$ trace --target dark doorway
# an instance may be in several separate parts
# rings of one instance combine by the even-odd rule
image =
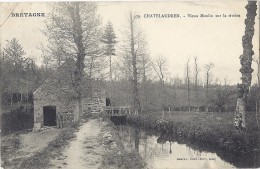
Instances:
[[[43,109],[44,122],[44,126],[55,126],[57,125],[56,118],[56,107],[54,106],[44,106]]]

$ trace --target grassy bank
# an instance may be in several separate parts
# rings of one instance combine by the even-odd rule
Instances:
[[[162,137],[169,137],[167,138],[159,138],[163,139],[182,142],[189,145],[190,147],[203,146],[205,150],[217,152],[219,154],[224,152],[222,151],[228,152],[229,156],[233,158],[232,153],[236,159],[239,155],[249,153],[253,154],[256,152],[253,150],[260,148],[259,132],[254,114],[249,112],[246,117],[247,121],[247,129],[244,131],[237,131],[233,126],[233,121],[234,113],[213,113],[185,112],[177,112],[165,113],[163,117],[161,113],[153,113],[148,113],[140,115],[131,115],[127,117],[128,123],[144,128],[147,130],[152,131],[159,133],[164,133]],[[223,156],[227,156],[225,152]],[[233,159],[229,159],[232,161]]]
[[[24,168],[28,169],[43,168],[48,168],[49,164],[51,158],[53,158],[58,154],[59,154],[62,149],[71,139],[75,137],[75,135],[74,134],[77,129],[77,125],[75,125],[70,127],[62,129],[61,133],[59,134],[57,138],[48,144],[48,146],[41,151],[36,153],[36,154],[24,160],[19,167],[19,168],[23,169]]]
[[[48,147],[44,148],[42,151],[38,152],[33,156],[23,161],[19,168],[35,169],[36,168],[46,168],[50,165],[49,164],[50,159],[55,157],[55,154],[57,154],[62,150],[61,148],[66,145],[69,141],[70,139],[74,138],[74,134],[73,134],[75,130],[74,128],[65,128],[61,133],[56,139],[48,144]]]
[[[145,162],[137,151],[126,151],[120,139],[118,131],[115,126],[110,120],[106,119],[107,123],[105,128],[111,135],[111,139],[104,141],[109,144],[113,142],[117,145],[116,146],[110,147],[108,147],[108,152],[107,150],[103,156],[102,163],[102,164],[99,169],[132,169],[136,168],[137,169],[141,169],[146,167],[146,162]]]
[[[19,148],[21,144],[19,134],[12,134],[8,136],[10,137],[6,137],[2,140],[1,141],[1,166],[5,167],[6,166],[10,167],[11,166],[16,166],[18,161],[14,161],[12,160],[15,155],[19,149]]]
[[[28,169],[43,168],[48,168],[50,159],[56,156],[61,151],[63,146],[67,145],[70,139],[74,138],[74,133],[77,129],[77,125],[73,125],[73,126],[67,128],[61,129],[60,133],[53,141],[49,142],[47,146],[40,150],[29,154],[26,153],[21,151],[21,144],[20,135],[16,134],[8,136],[5,140],[2,140],[2,148],[1,152],[2,166],[5,168],[13,168],[20,169],[18,168],[24,169],[24,168]]]

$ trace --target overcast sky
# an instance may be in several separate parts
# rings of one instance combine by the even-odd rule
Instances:
[[[227,77],[229,84],[237,84],[240,80],[241,73],[238,71],[240,67],[239,57],[242,53],[242,38],[245,28],[244,21],[246,13],[245,6],[247,2],[244,0],[233,0],[217,1],[201,1],[153,2],[98,2],[98,11],[103,21],[104,26],[110,20],[114,26],[115,32],[120,37],[122,31],[125,27],[126,23],[126,17],[129,10],[133,11],[141,16],[139,20],[147,39],[150,56],[154,58],[159,55],[165,56],[168,60],[169,75],[173,77],[175,75],[183,76],[185,63],[189,57],[191,60],[190,64],[193,72],[193,57],[197,55],[199,65],[201,69],[200,76],[205,77],[204,65],[210,62],[214,63],[214,78],[218,77],[223,83],[223,79]],[[38,60],[39,64],[41,61],[41,52],[38,47],[41,43],[45,43],[46,39],[41,33],[40,29],[44,27],[44,18],[21,18],[9,17],[5,22],[5,20],[12,10],[15,12],[43,12],[48,15],[48,9],[46,3],[35,3],[1,3],[1,18],[0,23],[5,23],[1,28],[1,43],[3,47],[6,43],[5,40],[9,40],[15,37],[18,39],[24,48],[28,56]],[[188,14],[198,15],[203,14],[221,15],[223,14],[227,15],[232,14],[240,15],[240,17],[234,17],[218,18],[214,17],[210,18],[188,18]],[[253,41],[255,54],[258,57],[259,49],[259,20],[256,20],[254,42]],[[143,18],[144,14],[180,14],[181,18]],[[253,74],[253,82],[256,82],[256,64],[252,63],[255,70]]]

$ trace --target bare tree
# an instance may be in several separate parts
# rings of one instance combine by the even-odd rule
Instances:
[[[158,56],[155,60],[153,64],[152,65],[153,68],[157,75],[159,79],[160,85],[160,89],[159,96],[160,104],[162,107],[163,111],[163,113],[166,108],[166,99],[165,82],[165,77],[167,70],[167,61],[165,57],[163,56]]]
[[[122,46],[123,52],[125,56],[125,63],[128,69],[127,71],[131,72],[132,76],[128,75],[132,82],[133,94],[133,105],[135,113],[137,114],[141,112],[141,107],[139,95],[139,91],[138,87],[139,81],[138,77],[140,77],[140,68],[143,66],[139,66],[140,62],[140,56],[145,55],[146,49],[146,44],[143,32],[141,30],[138,23],[138,20],[132,12],[129,12],[129,14],[127,18],[127,28],[124,35],[125,40],[123,41],[124,43]]]
[[[195,89],[196,101],[197,107],[199,103],[198,86],[198,77],[199,73],[198,60],[197,62],[198,58],[196,55],[194,58],[195,69],[195,73],[194,77],[195,75],[194,79],[195,83],[194,81]]]
[[[254,33],[254,28],[256,12],[257,8],[256,1],[248,1],[248,3],[245,8],[247,9],[247,17],[245,20],[245,33],[242,39],[243,50],[243,54],[240,56],[240,60],[241,66],[240,71],[242,75],[241,80],[242,80],[242,84],[238,84],[238,95],[236,108],[235,115],[235,120],[234,124],[237,129],[244,129],[246,128],[245,115],[246,111],[245,106],[249,89],[251,84],[252,76],[253,69],[251,68],[252,60],[252,56],[254,53],[252,49],[253,45],[252,46],[252,41]]]
[[[165,80],[166,66],[167,61],[165,57],[162,56],[158,56],[155,60],[153,64],[152,63],[153,68],[155,71],[159,79],[161,86],[162,87],[164,87]]]
[[[190,91],[190,75],[191,71],[190,73],[189,59],[188,59],[185,67],[186,73],[186,80],[188,95],[188,107],[189,111],[188,109],[189,113],[191,110],[191,106]]]
[[[211,70],[214,66],[214,64],[212,63],[208,63],[210,64],[206,64],[204,67],[206,72],[206,112],[208,112],[208,98],[209,100],[208,95],[208,91],[209,87],[212,74],[210,71],[211,71]]]
[[[100,49],[98,46],[99,41],[101,36],[100,23],[99,17],[97,15],[97,7],[95,3],[91,2],[61,2],[57,3],[51,3],[52,11],[49,18],[46,23],[46,27],[47,29],[45,33],[53,42],[58,39],[62,47],[64,53],[76,61],[76,69],[74,73],[73,84],[75,91],[77,95],[79,114],[78,115],[78,121],[80,121],[80,118],[83,111],[82,108],[82,80],[83,82],[85,64],[84,61],[87,60],[91,60],[92,57],[100,53]]]
[[[152,65],[151,61],[149,57],[149,55],[142,55],[141,58],[141,75],[142,81],[141,94],[141,98],[144,98],[141,100],[142,108],[143,109],[147,109],[148,107],[148,95],[149,91],[147,89],[148,83],[147,85],[147,80],[149,79],[151,72],[151,65]]]

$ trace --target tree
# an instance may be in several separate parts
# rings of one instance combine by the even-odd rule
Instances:
[[[82,108],[82,94],[83,90],[82,85],[84,76],[85,60],[91,61],[93,57],[98,56],[101,52],[99,45],[101,35],[100,24],[100,20],[97,14],[97,5],[93,2],[60,2],[51,4],[52,7],[52,11],[49,19],[46,23],[46,27],[47,29],[45,33],[51,41],[49,42],[55,42],[55,40],[59,40],[59,41],[62,46],[63,52],[71,58],[73,58],[76,62],[76,69],[74,72],[73,84],[76,95],[77,93],[78,107],[79,112],[78,116],[78,120],[80,123],[80,118],[83,111]]]
[[[188,111],[190,112],[191,111],[191,107],[190,92],[190,72],[189,59],[188,59],[185,67],[186,73],[185,71],[186,75],[186,80],[188,95]]]
[[[214,64],[212,63],[208,63],[210,64],[206,64],[204,67],[206,71],[206,112],[208,112],[208,98],[209,100],[208,95],[208,91],[209,87],[212,74],[210,71],[211,71],[211,70],[214,66]]]
[[[130,75],[129,78],[131,78],[133,91],[133,105],[135,113],[137,114],[141,112],[141,106],[140,102],[138,85],[139,81],[138,76],[139,78],[140,72],[140,58],[141,56],[146,54],[146,44],[144,36],[138,24],[138,20],[132,12],[130,12],[127,19],[127,28],[125,34],[125,41],[124,39],[125,45],[124,43],[122,47],[124,50],[124,52],[126,60],[125,64],[127,65],[129,70],[132,74],[132,78]],[[130,66],[131,63],[131,68]]]
[[[11,92],[11,108],[12,106],[12,100],[13,100],[12,96],[13,96],[12,92],[15,92],[20,93],[20,99],[19,99],[21,102],[22,97],[21,93],[22,81],[25,72],[24,71],[25,64],[27,60],[28,59],[23,56],[26,54],[18,40],[15,38],[13,38],[13,39],[9,41],[8,40],[5,48],[3,48],[3,61],[6,61],[6,64],[9,64],[9,67],[6,67],[5,73],[6,75],[4,80],[3,78],[3,80],[5,84],[4,86],[9,86],[8,87]]]
[[[248,94],[251,83],[253,69],[251,68],[252,60],[252,56],[254,53],[252,49],[253,45],[252,44],[252,40],[254,33],[254,28],[256,12],[257,8],[256,1],[248,1],[248,3],[245,8],[247,9],[247,17],[245,20],[245,33],[242,39],[243,53],[240,57],[240,62],[241,66],[240,71],[242,75],[241,79],[242,83],[237,85],[238,89],[238,95],[235,114],[235,119],[234,124],[236,128],[240,130],[246,128],[245,115],[246,111],[245,106],[247,98],[247,94]]]
[[[149,93],[148,88],[149,82],[148,82],[151,72],[151,68],[152,64],[150,59],[149,56],[150,55],[142,55],[141,58],[141,78],[142,80],[141,85],[142,83],[141,89],[141,93],[140,91],[141,97],[141,101],[142,109],[143,109],[147,110],[148,108],[148,97]]]
[[[47,46],[41,45],[40,49],[42,50],[42,57],[45,70],[54,69],[56,69],[62,65],[62,63],[64,63],[67,58],[71,57],[71,55],[65,51],[64,46],[64,45],[58,36],[55,36],[51,38],[53,39],[49,39],[49,44],[45,45]],[[48,36],[49,31],[44,33]]]
[[[3,50],[4,50],[4,56],[13,64],[15,73],[14,76],[15,74],[17,85],[17,87],[18,89],[21,85],[21,72],[23,71],[23,67],[26,60],[27,59],[23,56],[26,54],[18,40],[15,38],[14,37],[11,41],[7,41],[7,45],[6,46]],[[17,90],[20,91],[19,89]]]
[[[229,89],[228,87],[224,87],[220,85],[217,88],[213,97],[211,100],[211,103],[216,106],[218,107],[218,111],[221,112],[221,111],[224,107],[226,105],[230,102],[231,98],[231,97],[234,93],[233,90]]]
[[[249,111],[255,111],[255,115],[258,128],[259,127],[258,116],[258,112],[260,112],[260,86],[256,84],[254,85],[250,88],[249,94],[248,92],[247,104],[247,108],[249,108]]]
[[[106,46],[105,51],[105,55],[109,57],[109,73],[110,81],[112,81],[112,56],[115,55],[115,44],[117,43],[116,38],[117,38],[114,32],[112,23],[109,21],[107,25],[101,40]]]
[[[195,87],[195,91],[196,97],[197,107],[199,102],[198,89],[198,77],[199,71],[198,62],[197,64],[198,57],[196,57],[198,56],[194,57],[195,71],[195,75],[194,79],[195,83],[194,82]]]
[[[2,112],[2,102],[3,88],[3,79],[4,81],[3,74],[3,62],[4,58],[3,60],[3,55],[1,43],[0,44],[0,76],[1,74],[0,79],[0,112]]]
[[[162,56],[158,56],[155,60],[153,64],[152,63],[153,68],[157,75],[159,79],[160,84],[160,88],[159,97],[158,95],[160,102],[160,106],[162,107],[163,111],[166,109],[166,99],[165,82],[165,75],[167,70],[166,67],[167,62],[166,58]]]
[[[161,86],[162,87],[163,87],[165,82],[164,83],[165,79],[166,65],[167,62],[165,61],[167,61],[165,57],[161,56],[158,56],[152,65],[153,65],[153,69],[154,69],[159,79]]]
[[[253,61],[257,64],[257,83],[260,87],[260,55],[259,53],[259,57],[257,60],[256,56],[254,59],[253,57]]]

